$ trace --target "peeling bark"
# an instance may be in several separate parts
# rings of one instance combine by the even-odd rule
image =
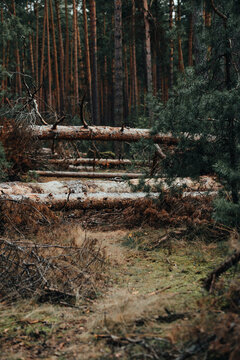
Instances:
[[[151,130],[147,129],[136,129],[115,127],[95,126],[89,126],[87,129],[81,126],[59,126],[54,131],[51,126],[32,126],[31,128],[33,137],[37,137],[41,140],[53,139],[64,140],[88,140],[111,141],[121,141],[136,142],[142,139],[152,139],[155,143],[170,144],[177,144],[178,140],[170,134],[162,134],[152,135]]]

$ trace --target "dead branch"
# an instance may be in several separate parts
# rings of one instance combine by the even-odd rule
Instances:
[[[162,159],[166,159],[166,154],[164,153],[159,145],[160,144],[155,144],[156,154]]]
[[[82,100],[80,104],[80,119],[82,123],[84,128],[87,129],[88,127],[88,125],[84,118],[83,110],[84,106],[85,96],[86,98],[86,91],[85,94],[83,96]]]
[[[226,260],[219,266],[209,274],[207,278],[203,280],[204,288],[208,291],[210,291],[212,288],[214,283],[219,277],[221,275],[224,273],[233,266],[237,264],[240,260],[240,251],[236,251],[231,257]]]
[[[33,107],[36,114],[44,125],[49,125],[43,118],[39,111],[38,106],[38,104],[35,98],[35,94],[38,92],[41,87],[41,86],[36,90],[32,93],[31,93],[30,89],[25,80],[25,77],[23,77],[23,83],[27,91],[29,98],[25,106],[26,106],[31,103],[33,103]]]

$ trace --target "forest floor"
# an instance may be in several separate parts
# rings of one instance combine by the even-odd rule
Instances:
[[[156,241],[167,229],[157,230],[145,227],[134,231],[124,230],[109,231],[93,230],[87,232],[87,236],[91,238],[97,238],[105,249],[107,258],[106,276],[107,280],[107,285],[98,291],[95,299],[90,299],[79,300],[75,307],[60,306],[46,303],[40,305],[34,300],[20,300],[10,305],[4,303],[0,304],[0,358],[5,360],[46,359],[135,359],[159,359],[156,350],[162,348],[163,354],[170,346],[170,350],[164,358],[173,359],[182,338],[199,315],[204,301],[211,301],[211,296],[203,290],[201,280],[227,255],[227,242],[219,242],[187,241],[183,239],[171,243],[164,247],[153,250],[148,250],[146,245]]]

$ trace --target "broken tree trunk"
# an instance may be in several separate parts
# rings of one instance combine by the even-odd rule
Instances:
[[[141,173],[127,173],[119,172],[115,173],[99,172],[81,172],[61,171],[42,171],[38,170],[40,171],[34,171],[35,174],[45,177],[60,177],[81,178],[133,178],[131,179],[138,178],[139,178],[145,175]],[[33,173],[31,170],[30,173]]]
[[[177,144],[178,140],[171,135],[173,134],[161,134],[161,133],[154,135],[151,134],[151,130],[147,129],[142,129],[126,128],[118,127],[96,126],[89,126],[87,129],[82,126],[59,126],[55,129],[52,128],[52,126],[41,126],[33,125],[31,127],[32,135],[37,138],[41,140],[53,139],[64,140],[87,140],[110,141],[117,141],[136,142],[143,139],[152,139],[156,143],[168,144],[169,145]]]

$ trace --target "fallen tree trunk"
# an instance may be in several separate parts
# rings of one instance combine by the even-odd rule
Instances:
[[[35,174],[45,177],[60,177],[81,178],[133,178],[131,179],[138,178],[139,178],[145,175],[141,173],[126,173],[118,172],[114,173],[100,172],[81,172],[61,171],[42,171],[38,170],[40,171],[34,171]],[[33,173],[33,171],[30,171],[30,174]]]
[[[154,135],[151,134],[151,130],[147,129],[140,129],[115,127],[99,126],[89,126],[87,129],[82,126],[59,126],[55,129],[52,128],[52,126],[41,126],[33,125],[31,127],[32,135],[37,138],[41,140],[53,139],[64,140],[86,140],[109,141],[117,141],[136,142],[143,139],[151,139],[157,143],[166,144],[170,145],[177,144],[178,140],[171,135],[173,134],[161,134],[161,133]]]
[[[114,159],[102,159],[82,158],[75,159],[69,158],[71,159],[51,159],[50,158],[49,163],[56,165],[94,165],[98,166],[99,165],[108,167],[109,166],[114,166],[138,164],[144,164],[144,162],[142,161],[133,161],[126,159],[122,160]]]
[[[67,194],[70,192],[77,194],[84,193],[102,192],[109,193],[127,193],[133,191],[131,185],[138,186],[139,184],[139,179],[133,179],[129,181],[116,180],[84,179],[78,180],[57,180],[39,183],[11,182],[0,183],[0,194],[5,195],[47,194]],[[186,196],[194,193],[198,194],[204,192],[207,194],[220,189],[220,184],[218,184],[215,178],[203,176],[198,181],[194,181],[189,178],[177,178],[173,185],[176,187],[184,187]],[[161,189],[165,191],[169,190],[169,186],[164,178],[157,179],[146,179],[145,184],[149,187],[151,192],[159,192],[159,185],[161,185]]]
[[[135,202],[141,199],[152,198],[157,198],[159,194],[155,193],[145,193],[141,192],[137,193],[112,193],[108,194],[104,192],[100,192],[96,193],[91,193],[87,194],[83,193],[79,194],[60,194],[56,195],[48,194],[26,194],[25,196],[17,195],[7,195],[9,196],[1,195],[0,197],[0,201],[11,201],[19,203],[23,203],[27,201],[43,204],[49,206],[53,210],[59,211],[63,210],[84,209],[90,209],[92,208],[97,209],[110,208],[123,207],[131,205]]]

